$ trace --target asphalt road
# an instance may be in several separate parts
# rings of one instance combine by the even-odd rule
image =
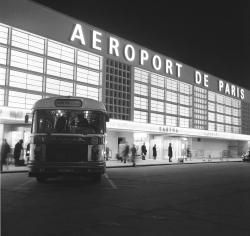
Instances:
[[[101,183],[95,183],[89,179],[54,179],[45,184],[37,183],[34,178],[28,178],[26,173],[10,173],[1,175],[2,179],[2,223],[1,228],[2,236],[53,236],[114,235],[211,235],[250,235],[250,163],[223,163],[185,164],[181,165],[108,169]]]

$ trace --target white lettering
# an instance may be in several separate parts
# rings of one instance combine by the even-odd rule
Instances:
[[[241,92],[241,99],[244,99],[244,89],[241,89],[240,94]]]
[[[181,67],[182,69],[182,64],[176,63],[177,71],[177,77],[179,78],[181,74],[180,71]]]
[[[119,57],[119,53],[118,49],[119,45],[119,41],[115,38],[111,37],[109,39],[109,54],[112,55],[113,55],[113,51],[114,51],[116,56]]]
[[[195,83],[197,84],[201,84],[202,80],[202,77],[200,72],[199,71],[195,71]]]
[[[142,49],[140,51],[140,65],[144,65],[144,61],[148,60],[149,59],[149,55],[147,51]]]
[[[208,75],[206,74],[204,74],[204,86],[207,87],[208,87]]]
[[[223,86],[224,88],[224,82],[220,80],[219,81],[219,90],[221,93]]]
[[[226,83],[225,91],[225,95],[226,94],[230,95],[230,87],[228,83]]]
[[[152,60],[153,68],[156,70],[160,70],[162,65],[161,59],[158,55],[154,55]]]
[[[82,45],[85,45],[85,41],[83,32],[82,28],[80,24],[76,24],[72,34],[70,40],[73,41],[76,39],[79,39]]]
[[[135,50],[133,46],[129,44],[127,44],[124,49],[125,58],[129,61],[132,62],[135,58]]]
[[[231,94],[232,96],[236,96],[235,91],[235,86],[233,84],[231,87]]]
[[[240,94],[239,87],[237,87],[237,97],[240,97]]]
[[[94,30],[93,33],[92,48],[98,50],[100,50],[101,52],[102,48],[101,47],[97,45],[97,43],[101,43],[101,39],[96,36],[102,36],[102,33]]]
[[[171,60],[167,59],[166,60],[166,72],[167,74],[171,74],[172,75],[173,71],[172,73],[172,68],[173,64]]]

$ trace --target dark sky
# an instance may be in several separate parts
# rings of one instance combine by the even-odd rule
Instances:
[[[82,0],[73,0],[69,1],[55,0],[33,0],[63,13],[104,30],[148,48],[201,70],[249,89],[250,91],[250,6],[248,0],[228,1],[211,0],[207,1],[195,1],[191,0],[187,1],[170,0],[160,1],[156,0],[132,1],[126,1],[92,0],[88,1]]]

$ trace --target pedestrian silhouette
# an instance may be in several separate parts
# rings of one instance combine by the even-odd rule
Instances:
[[[132,161],[134,168],[136,165],[136,155],[137,151],[135,145],[134,143],[131,149],[131,155]]]
[[[156,144],[154,144],[153,149],[153,159],[156,160],[157,155]]]
[[[7,157],[9,152],[10,154],[10,148],[9,144],[8,144],[6,139],[3,139],[2,145],[1,148],[1,171],[2,171],[4,163],[5,164],[7,164]]]
[[[168,152],[169,162],[172,162],[172,158],[173,154],[171,143],[169,143]]]
[[[145,159],[147,153],[147,150],[145,144],[146,143],[144,143],[141,148],[142,160],[146,160]]]
[[[21,138],[16,144],[14,150],[14,155],[15,165],[18,166],[19,162],[20,154],[21,156],[21,152],[23,149],[23,145],[22,147],[23,141]]]

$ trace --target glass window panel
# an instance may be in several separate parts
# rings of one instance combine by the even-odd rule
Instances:
[[[142,96],[148,96],[148,86],[144,84],[140,84],[135,82],[134,85],[134,93],[137,94],[141,95]]]
[[[177,105],[175,104],[166,103],[166,113],[173,114],[177,115],[175,114],[177,114]]]
[[[102,63],[101,57],[95,54],[92,54],[88,52],[80,50],[78,50],[77,57],[77,64],[87,67],[92,68],[97,70],[101,70],[101,61]]]
[[[74,49],[65,45],[51,41],[49,39],[48,44],[48,56],[60,59],[65,61],[72,62],[73,64],[74,60]]]
[[[19,92],[13,91],[9,91],[9,101],[8,106],[11,107],[22,108],[27,109],[31,109],[35,102],[40,99],[42,98],[41,95],[32,94]]]
[[[215,113],[209,112],[208,113],[208,120],[211,121],[215,121]]]
[[[135,71],[134,78],[137,82],[138,81],[145,83],[148,83],[149,73],[146,71],[136,68],[135,68],[134,72]]]
[[[4,89],[1,89],[0,87],[0,106],[3,106],[4,104]]]
[[[1,68],[0,66],[0,85],[3,85],[4,87],[5,83],[6,69],[5,68]]]
[[[151,110],[161,112],[165,111],[164,110],[164,103],[159,101],[153,100],[151,100]]]
[[[135,95],[134,100],[134,107],[136,108],[148,110],[148,99],[139,97],[136,97]]]
[[[0,46],[0,64],[6,65],[7,53],[7,48],[3,47]]]
[[[177,91],[178,87],[178,85],[177,81],[173,79],[167,78],[166,81],[166,87],[167,89]]]
[[[154,98],[162,100],[164,100],[164,90],[162,89],[157,88],[153,87],[151,87],[151,97]]]
[[[208,122],[208,130],[213,131],[215,131],[215,123]]]
[[[189,107],[179,106],[179,113],[182,117],[183,116],[189,117],[190,115],[190,108]]]
[[[224,132],[224,125],[222,124],[216,124],[217,128],[217,131],[220,132]]]
[[[73,79],[73,66],[58,62],[50,60],[48,60],[47,67],[47,73],[54,76],[70,79]]]
[[[143,123],[147,123],[148,117],[148,113],[143,111],[134,110],[134,121],[137,122]]]
[[[164,125],[164,115],[161,114],[151,113],[151,123],[154,124]]]
[[[11,52],[11,66],[12,66],[27,70],[31,70],[33,71],[42,73],[43,71],[43,58],[41,57],[34,56],[26,53],[13,50]]]
[[[217,120],[215,121],[219,122],[224,123],[224,115],[220,114],[217,114]]]
[[[186,118],[180,118],[180,127],[188,128],[189,126],[190,120]]]
[[[166,116],[166,125],[169,126],[173,126],[177,127],[177,117],[175,116]]]
[[[217,104],[217,110],[216,108],[217,112],[224,113],[224,106],[219,104]]]
[[[166,91],[166,99],[169,103],[169,101],[172,102],[177,103],[177,93],[175,92]]]
[[[186,93],[184,94],[191,95],[192,93],[192,85],[186,83],[180,82],[180,86],[179,91],[182,93]]]
[[[63,81],[50,78],[47,78],[46,87],[46,92],[49,93],[60,95],[68,96],[72,96],[73,94],[73,83]]]
[[[6,27],[2,25],[0,25],[0,43],[7,44],[8,40],[8,27]]]
[[[17,47],[34,52],[42,54],[44,53],[44,39],[40,37],[32,35],[28,33],[21,31],[13,29],[12,32],[12,46]]]
[[[99,89],[97,88],[85,86],[77,84],[76,89],[76,96],[84,97],[86,98],[90,98],[98,101],[99,99]]]
[[[219,94],[216,94],[216,99],[217,103],[225,104],[224,103],[224,96]]]
[[[78,81],[90,84],[99,85],[100,85],[100,73],[81,68],[78,67],[77,70],[77,81]]]
[[[159,87],[164,88],[164,85],[165,77],[155,74],[151,74],[151,85],[154,85]]]
[[[208,100],[211,101],[215,102],[215,96],[216,98],[215,94],[216,95],[214,92],[208,91]]]
[[[180,104],[186,105],[190,106],[188,105],[192,105],[190,103],[190,97],[182,94],[180,94]]]
[[[215,111],[215,103],[209,102],[208,103],[208,110],[213,111]]]

